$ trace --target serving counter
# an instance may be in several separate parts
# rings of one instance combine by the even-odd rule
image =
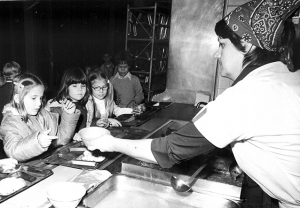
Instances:
[[[151,164],[136,160],[120,153],[116,153],[108,160],[98,166],[97,170],[106,170],[113,174],[115,179],[111,184],[121,180],[124,183],[124,176],[131,178],[125,181],[134,184],[138,181],[131,180],[134,178],[142,179],[142,183],[148,182],[162,184],[164,188],[157,189],[153,188],[153,192],[172,189],[169,182],[171,175],[176,175],[184,179],[191,175],[201,164],[206,163],[210,164],[201,173],[197,181],[193,183],[194,197],[190,196],[190,201],[199,198],[203,200],[208,200],[207,197],[224,200],[228,203],[234,203],[226,207],[238,207],[242,203],[245,196],[243,189],[246,180],[244,175],[236,179],[232,179],[228,173],[220,172],[213,175],[211,171],[214,167],[211,162],[219,157],[230,158],[229,162],[233,164],[232,158],[227,150],[207,150],[207,154],[198,157],[174,167],[170,169],[162,169],[157,165]],[[30,163],[39,164],[41,168],[50,168],[54,174],[31,187],[5,201],[0,204],[0,208],[13,208],[29,207],[47,208],[51,206],[47,200],[45,190],[47,186],[55,182],[64,181],[68,181],[81,173],[83,169],[76,167],[47,163],[47,165],[44,158]],[[136,139],[147,138],[151,138],[166,135],[183,126],[195,116],[199,110],[194,105],[174,103],[172,105],[158,110],[153,114],[151,119],[138,126],[132,127],[135,132],[140,132],[136,135]],[[91,199],[96,197],[94,195],[103,189],[103,184],[94,191],[88,194],[84,199],[81,204],[87,206],[92,203]],[[114,131],[114,134],[121,138],[130,138],[134,135],[129,132],[123,131]],[[66,147],[62,147],[54,152],[52,155],[62,151]],[[140,180],[137,184],[142,184]],[[198,205],[197,207],[206,207]],[[173,197],[179,199],[178,197]],[[199,201],[194,202],[199,203]]]

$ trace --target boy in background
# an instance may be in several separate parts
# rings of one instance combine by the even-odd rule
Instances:
[[[117,71],[116,75],[110,78],[110,80],[113,86],[116,93],[116,104],[120,107],[122,107],[133,108],[142,103],[144,96],[143,90],[139,79],[137,76],[131,74],[129,71],[132,61],[130,55],[127,51],[123,51],[116,55]]]
[[[104,63],[102,64],[100,68],[102,73],[104,73],[109,79],[114,75],[115,75],[114,65],[112,61],[112,55],[109,53],[105,53],[102,58],[103,58]]]

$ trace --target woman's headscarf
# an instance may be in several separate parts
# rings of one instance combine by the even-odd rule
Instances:
[[[270,51],[280,51],[280,37],[283,30],[284,25],[284,21],[294,12],[299,8],[300,4],[300,0],[253,0],[249,2],[240,6],[226,16],[224,19],[229,27],[238,35],[245,41],[250,43],[263,49]]]

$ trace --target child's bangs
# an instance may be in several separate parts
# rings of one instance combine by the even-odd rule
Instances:
[[[83,74],[74,74],[68,81],[68,86],[73,84],[77,84],[79,83],[83,84],[87,84],[87,77]]]

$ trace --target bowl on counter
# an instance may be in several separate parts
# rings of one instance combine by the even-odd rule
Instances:
[[[81,136],[83,143],[87,146],[88,146],[92,143],[91,142],[99,138],[104,135],[111,135],[110,131],[104,128],[100,127],[87,127],[82,129],[77,133]]]
[[[79,203],[86,192],[86,190],[83,185],[75,182],[59,182],[53,184],[48,187],[46,193],[47,193],[47,197],[51,204],[56,208],[76,208]]]

